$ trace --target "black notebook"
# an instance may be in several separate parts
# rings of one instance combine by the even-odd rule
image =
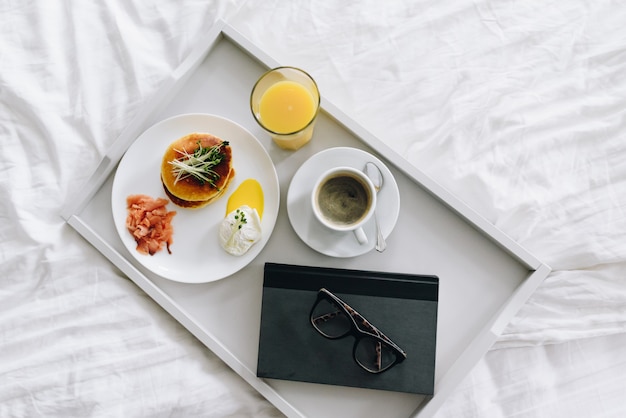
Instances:
[[[261,377],[433,395],[434,386],[438,292],[438,280],[437,276],[298,266],[282,264],[265,263],[257,375]],[[320,335],[310,322],[310,312],[320,288],[326,288],[353,308],[406,352],[407,359],[381,374],[373,374],[364,370],[354,361],[352,353],[355,339],[351,336],[335,340],[330,340]]]

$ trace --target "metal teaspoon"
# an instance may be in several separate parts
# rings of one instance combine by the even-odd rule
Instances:
[[[379,168],[375,163],[371,162],[367,162],[364,170],[365,174],[369,177],[373,184],[378,194],[383,185],[383,177],[382,173]],[[376,212],[374,212],[375,225],[376,225],[377,238],[375,247],[378,252],[383,252],[386,247],[386,242],[383,236],[379,223]]]

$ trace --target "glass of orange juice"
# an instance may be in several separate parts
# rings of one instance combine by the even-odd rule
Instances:
[[[261,127],[269,133],[276,144],[283,149],[296,150],[309,142],[312,136],[316,118],[320,105],[320,97],[317,85],[312,77],[303,70],[293,67],[279,67],[270,70],[263,74],[256,83],[253,88],[250,99],[252,114]]]

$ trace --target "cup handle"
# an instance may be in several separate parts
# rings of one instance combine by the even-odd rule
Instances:
[[[362,245],[366,244],[368,243],[368,239],[362,227],[360,227],[354,230],[354,234],[358,242]]]

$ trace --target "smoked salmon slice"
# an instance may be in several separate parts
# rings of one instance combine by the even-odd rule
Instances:
[[[127,205],[128,215],[126,221],[126,226],[128,230],[134,238],[137,244],[136,250],[140,253],[148,255],[153,255],[162,249],[165,244],[168,253],[172,254],[170,246],[173,244],[173,233],[172,220],[176,213],[175,211],[168,211],[166,207],[169,201],[163,198],[153,198],[146,195],[139,194],[127,196]]]

